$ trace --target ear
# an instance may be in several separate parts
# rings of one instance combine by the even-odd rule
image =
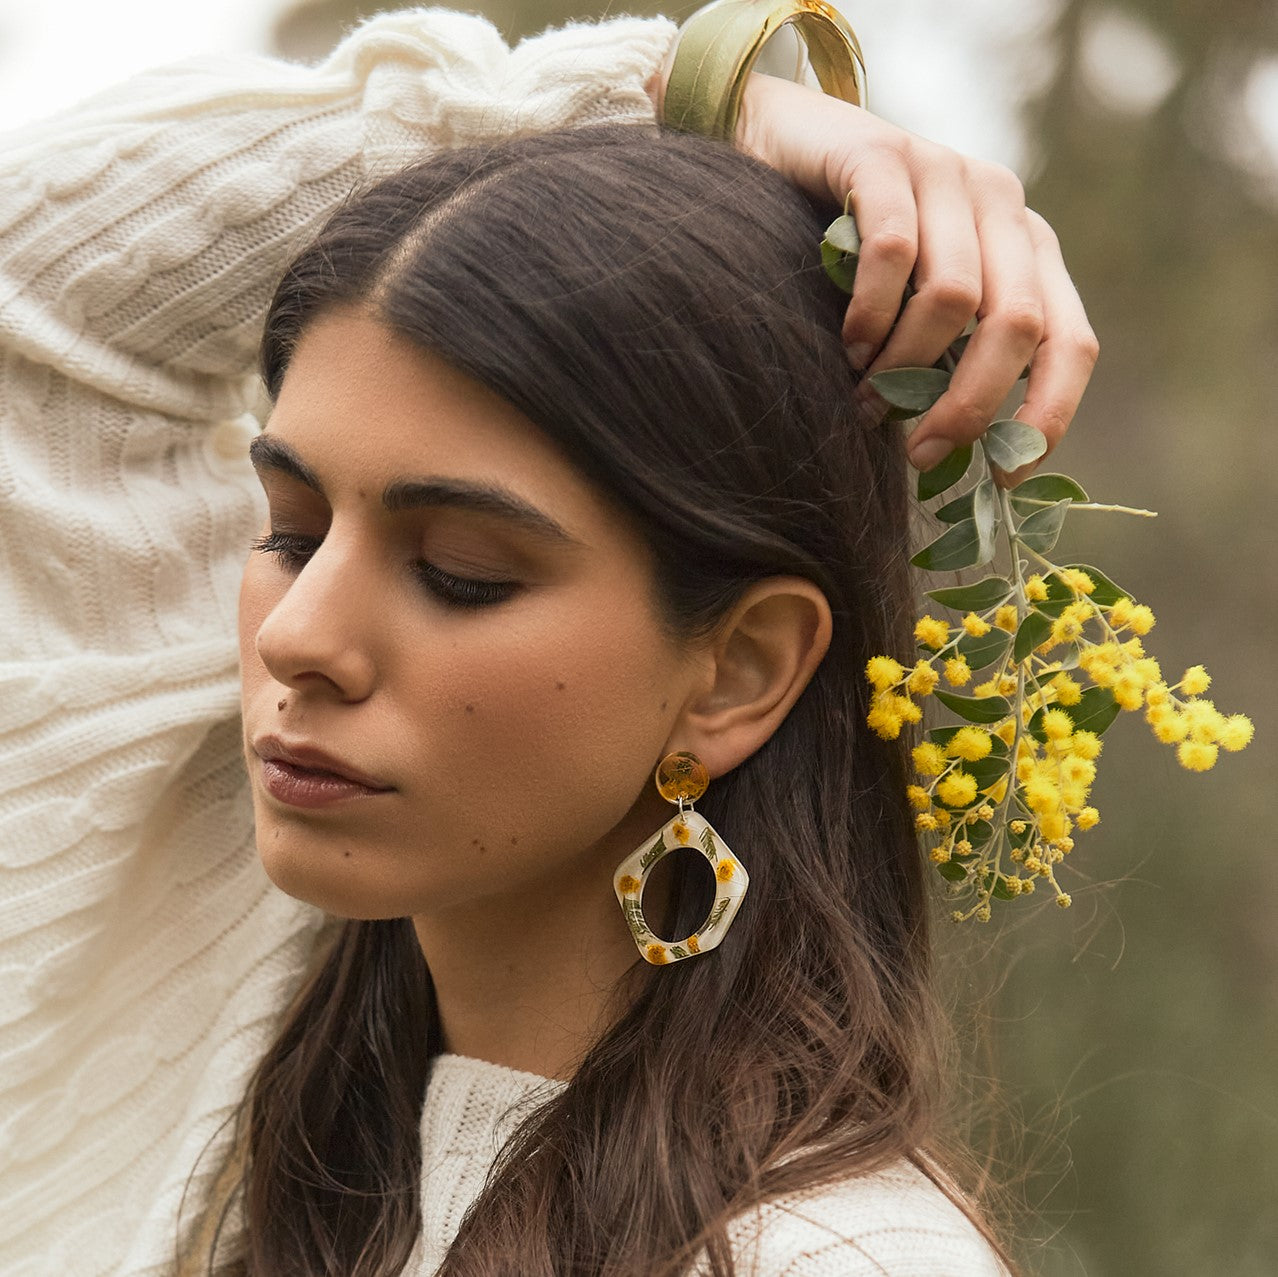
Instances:
[[[829,604],[820,588],[804,577],[769,577],[749,587],[715,632],[706,655],[706,673],[688,699],[670,737],[670,749],[689,749],[704,761],[712,777],[727,773],[760,748],[775,732],[803,692],[828,649],[833,629]]]

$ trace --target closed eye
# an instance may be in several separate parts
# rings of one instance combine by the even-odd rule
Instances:
[[[506,601],[520,588],[518,582],[459,577],[424,559],[418,559],[411,564],[412,571],[419,582],[428,592],[447,605],[464,608],[476,608],[493,605]],[[271,532],[251,542],[251,550],[273,555],[285,571],[300,572],[322,543],[321,539],[293,534]]]

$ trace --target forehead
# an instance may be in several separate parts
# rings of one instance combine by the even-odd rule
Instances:
[[[318,477],[331,500],[354,494],[377,499],[388,484],[413,477],[447,478],[500,486],[547,512],[571,534],[584,541],[597,541],[605,530],[622,536],[624,520],[618,511],[519,410],[478,381],[359,310],[345,308],[319,317],[304,330],[283,380],[267,431],[287,444]]]

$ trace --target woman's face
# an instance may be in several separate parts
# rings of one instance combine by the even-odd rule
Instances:
[[[253,460],[268,497],[267,549],[255,549],[245,568],[240,599],[242,709],[260,856],[276,886],[342,917],[371,918],[424,915],[497,897],[525,899],[592,876],[611,907],[612,868],[670,814],[649,779],[705,669],[704,660],[665,637],[655,609],[650,555],[627,522],[516,409],[482,386],[353,308],[319,317],[303,334]],[[367,785],[333,780],[330,772],[353,773]]]

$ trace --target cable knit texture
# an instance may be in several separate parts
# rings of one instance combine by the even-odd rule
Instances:
[[[509,48],[484,19],[440,10],[411,10],[372,19],[315,68],[256,58],[203,59],[148,74],[46,122],[0,137],[0,877],[0,1271],[7,1277],[89,1277],[173,1273],[176,1246],[227,1153],[227,1121],[330,926],[322,913],[273,889],[257,861],[239,727],[235,619],[239,569],[264,507],[245,454],[256,423],[255,350],[271,292],[287,261],[356,184],[435,149],[567,125],[653,119],[644,86],[663,59],[675,27],[662,18],[573,25]],[[994,1269],[938,1195],[905,1170],[838,1195],[772,1210],[761,1273],[986,1274]],[[500,1141],[499,1110],[545,1083],[453,1057],[436,1065],[425,1113],[425,1228],[412,1275],[432,1274]],[[194,1167],[181,1228],[177,1207]]]

